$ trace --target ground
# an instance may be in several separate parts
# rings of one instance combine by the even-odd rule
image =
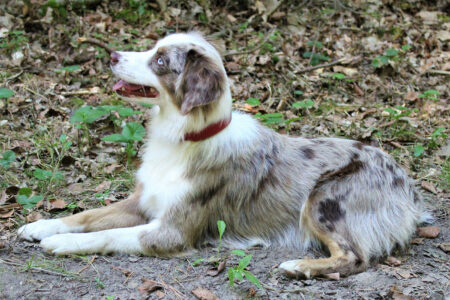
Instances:
[[[257,1],[246,4],[241,1],[210,2],[204,1],[158,1],[150,4],[143,0],[121,1],[79,0],[81,1],[37,1],[0,3],[0,299],[173,299],[200,298],[198,288],[202,288],[222,299],[262,298],[313,299],[347,298],[442,299],[449,296],[449,202],[450,160],[449,124],[450,28],[449,5],[446,1],[304,1]],[[43,218],[57,217],[104,205],[126,198],[134,186],[133,175],[139,163],[145,132],[143,128],[149,119],[148,107],[123,103],[111,90],[115,80],[108,67],[108,53],[112,50],[144,50],[152,47],[156,40],[170,32],[200,30],[223,49],[224,63],[233,86],[234,109],[252,114],[265,124],[282,133],[306,136],[336,136],[358,140],[381,148],[393,156],[415,179],[435,220],[418,231],[409,247],[377,262],[365,272],[343,279],[332,273],[327,279],[296,280],[285,277],[277,268],[280,262],[305,256],[324,256],[321,252],[296,253],[285,249],[245,249],[245,255],[253,255],[247,268],[263,285],[259,288],[248,280],[237,281],[230,287],[227,270],[238,265],[239,257],[223,247],[219,255],[217,244],[207,245],[186,257],[166,259],[124,255],[104,256],[55,257],[44,253],[38,245],[17,240],[16,231],[20,225]],[[223,273],[213,269],[227,258]]]

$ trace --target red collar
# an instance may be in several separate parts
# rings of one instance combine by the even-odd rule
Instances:
[[[198,132],[190,132],[185,134],[184,139],[186,141],[193,141],[195,142],[204,140],[209,138],[217,134],[227,127],[230,124],[232,117],[231,113],[228,118],[212,124],[208,126],[202,130]]]

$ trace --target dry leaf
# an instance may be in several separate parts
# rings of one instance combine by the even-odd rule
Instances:
[[[82,183],[72,183],[74,184],[70,184],[67,189],[68,189],[69,193],[73,195],[77,195],[80,194],[85,191]]]
[[[407,270],[396,268],[395,271],[394,276],[398,279],[408,279],[414,276]]]
[[[207,273],[207,275],[214,277],[221,273],[225,268],[226,262],[226,260],[225,260],[221,262],[220,262],[218,266],[213,268],[208,269],[206,273]]]
[[[155,291],[163,288],[161,284],[155,281],[144,278],[140,278],[143,283],[142,285],[138,287],[138,291],[142,294],[148,295],[149,294]]]
[[[52,211],[59,210],[66,208],[67,204],[64,200],[56,200],[48,202],[47,207],[48,211]]]
[[[401,265],[401,261],[398,259],[392,256],[389,256],[385,261],[385,263],[391,266],[397,266]]]
[[[421,245],[424,244],[424,239],[422,238],[415,238],[411,240],[411,244]]]
[[[94,191],[96,192],[100,192],[110,188],[111,184],[111,181],[104,181],[96,187]]]
[[[390,292],[392,296],[392,299],[397,300],[414,300],[414,298],[410,296],[403,294],[403,292],[395,285],[391,288]]]
[[[155,294],[159,299],[161,299],[165,297],[166,295],[163,291],[159,290],[157,290]]]
[[[434,194],[437,194],[437,191],[433,183],[425,181],[422,181],[421,184],[422,188]]]
[[[198,299],[203,300],[219,300],[219,298],[212,293],[212,292],[207,289],[201,288],[199,287],[194,290],[192,290],[192,292]]]
[[[8,218],[12,216],[14,212],[14,210],[9,210],[11,211],[6,212],[8,213],[0,214],[0,218]]]
[[[26,216],[26,221],[29,223],[37,221],[41,219],[43,219],[43,217],[39,212],[35,211],[33,211],[33,212]]]
[[[431,226],[428,226],[424,227],[419,227],[418,230],[417,234],[421,237],[428,238],[435,238],[439,235],[440,231],[440,229],[439,227]]]

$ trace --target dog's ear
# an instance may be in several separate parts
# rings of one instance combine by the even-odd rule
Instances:
[[[186,116],[193,108],[206,105],[220,98],[224,89],[224,80],[225,80],[223,72],[212,60],[205,55],[201,53],[196,49],[191,49],[187,52],[183,76],[178,91],[179,103],[181,103],[181,113]]]

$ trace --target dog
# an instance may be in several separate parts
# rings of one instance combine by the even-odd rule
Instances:
[[[172,34],[158,41],[154,48],[145,52],[115,52],[111,54],[111,70],[121,80],[112,88],[126,101],[154,104],[141,166],[136,175],[136,190],[128,199],[105,207],[90,210],[59,219],[42,220],[22,226],[18,231],[18,237],[31,241],[39,241],[44,250],[57,255],[101,253],[130,253],[157,256],[173,256],[198,247],[207,240],[218,237],[216,221],[224,220],[227,226],[226,239],[242,247],[257,244],[303,249],[320,245],[328,251],[330,257],[315,259],[300,259],[283,262],[278,267],[290,276],[307,278],[337,272],[345,276],[365,270],[373,260],[387,255],[397,246],[406,246],[418,223],[427,216],[422,199],[404,170],[387,154],[377,148],[352,140],[333,138],[305,138],[282,135],[262,125],[252,117],[240,112],[232,112],[232,100],[229,83],[220,54],[200,33]]]

